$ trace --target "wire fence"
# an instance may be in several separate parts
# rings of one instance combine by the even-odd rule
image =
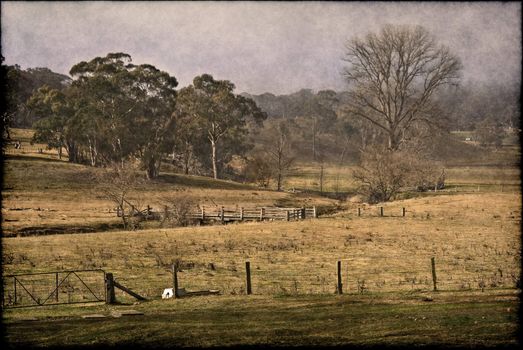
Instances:
[[[307,257],[291,261],[275,254],[269,254],[264,258],[247,261],[230,260],[219,263],[198,264],[188,261],[177,261],[177,281],[179,290],[189,293],[216,290],[223,295],[246,295],[250,291],[256,295],[313,295],[342,293],[355,294],[398,292],[463,291],[487,291],[491,289],[515,289],[521,287],[519,261],[517,256],[510,265],[502,257],[498,262],[482,265],[480,260],[459,259],[454,256],[435,257],[397,254],[368,254],[337,260],[329,259],[324,261]],[[3,308],[97,302],[106,301],[105,270],[77,270],[46,273],[8,275],[3,278]],[[147,271],[142,270],[132,273],[120,271],[114,274],[115,280],[147,299],[157,299],[161,297],[163,290],[174,286],[173,266],[165,265]],[[134,302],[133,297],[117,289],[116,297],[119,302]]]
[[[478,215],[474,210],[469,210],[438,207],[416,208],[405,207],[372,205],[372,206],[353,207],[341,213],[341,216],[360,217],[394,217],[398,218],[403,217],[410,217],[426,219],[435,218],[451,218],[469,215]],[[508,220],[521,220],[521,212],[517,211],[505,212],[506,213],[498,212],[495,208],[491,208],[492,218],[497,219],[502,218]],[[448,202],[452,202],[451,198]]]
[[[431,256],[426,258],[384,255],[374,255],[341,259],[340,281],[344,293],[367,293],[425,291],[465,291],[520,288],[520,274],[517,260],[509,267],[484,267],[475,262],[463,259],[436,257],[434,275],[432,271]],[[250,282],[253,294],[262,295],[291,295],[332,294],[338,292],[338,276],[337,259],[323,262],[306,258],[294,261],[279,260],[277,256],[269,256],[265,259],[250,260]],[[186,291],[219,290],[222,295],[238,295],[247,294],[247,274],[245,261],[231,261],[220,264],[192,264],[182,262],[178,269],[178,286]],[[117,277],[121,282],[148,298],[159,298],[164,288],[173,288],[173,275],[171,266],[165,266],[145,278],[127,276]]]

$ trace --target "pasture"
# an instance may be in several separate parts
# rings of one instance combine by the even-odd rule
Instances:
[[[141,303],[117,290],[117,305],[94,304],[49,306],[4,310],[3,317],[7,340],[11,345],[54,346],[89,344],[206,346],[229,345],[378,345],[426,344],[467,346],[516,344],[518,298],[521,285],[521,202],[519,170],[513,167],[470,166],[448,168],[446,191],[406,195],[404,199],[381,205],[369,205],[355,201],[330,199],[312,191],[276,192],[230,181],[216,181],[208,178],[167,173],[133,195],[145,205],[160,205],[165,196],[182,194],[207,205],[239,204],[316,206],[331,209],[318,218],[294,222],[257,222],[180,228],[148,227],[135,231],[119,231],[117,218],[111,206],[92,185],[81,180],[88,168],[57,160],[55,155],[28,151],[24,154],[8,154],[4,164],[2,261],[4,275],[77,269],[100,269],[113,273],[116,280],[149,300]],[[172,287],[172,263],[180,264],[179,285],[189,291],[219,289],[221,295],[161,300],[163,288]],[[326,169],[326,192],[334,192],[332,175],[337,175],[347,194],[354,190],[349,169],[330,166]],[[290,176],[286,187],[308,188],[302,184],[315,182],[315,166],[300,165],[303,171]],[[23,236],[16,237],[16,233],[28,228],[52,229],[63,234]],[[245,261],[250,261],[253,296],[245,294]],[[142,311],[144,316],[113,318],[111,312],[130,309]],[[343,295],[336,294],[338,260],[342,265]],[[435,259],[438,292],[433,290],[431,258]],[[88,320],[80,317],[94,313],[107,315],[104,319]],[[74,227],[89,227],[93,232],[72,234]]]

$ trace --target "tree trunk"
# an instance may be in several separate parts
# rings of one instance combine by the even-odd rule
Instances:
[[[218,179],[217,164],[217,160],[216,151],[217,153],[216,146],[216,142],[215,140],[211,140],[212,152],[212,159],[213,173],[214,179]]]
[[[121,216],[123,224],[125,230],[129,229],[129,224],[128,220],[127,215],[125,212],[124,207],[123,205],[120,205]]]
[[[323,161],[320,166],[320,194],[323,194],[323,182],[324,168]]]
[[[188,142],[186,142],[185,152],[184,157],[184,172],[187,176],[189,173],[189,166],[192,156],[192,149]]]
[[[171,164],[175,165],[176,161],[175,163],[176,155],[176,147],[173,146],[171,155],[172,159]]]
[[[281,191],[282,176],[282,172],[279,168],[277,178],[277,191]]]
[[[394,151],[395,151],[398,149],[399,145],[399,143],[395,134],[393,130],[390,130],[388,134],[388,146],[389,150]]]
[[[316,118],[313,118],[313,123],[312,142],[313,140],[312,145],[313,160],[315,161],[316,159]]]
[[[74,142],[67,142],[66,145],[67,145],[66,149],[68,153],[68,161],[72,163],[78,163],[78,151]]]
[[[154,179],[154,178],[158,177],[159,173],[159,162],[154,158],[156,157],[152,157],[148,159],[146,166],[146,176],[148,180]]]
[[[89,154],[91,165],[91,166],[95,167],[97,164],[97,154],[96,143],[94,139],[92,143],[90,138],[88,138],[89,148]]]
[[[345,155],[347,151],[348,147],[348,143],[345,143],[342,150],[339,161],[339,165],[342,166],[343,163],[345,158]]]

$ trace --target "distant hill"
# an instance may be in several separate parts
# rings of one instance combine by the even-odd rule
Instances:
[[[9,82],[9,86],[13,87],[15,91],[11,91],[19,107],[13,118],[13,127],[26,128],[30,128],[35,120],[37,120],[37,116],[32,115],[26,108],[26,104],[31,95],[41,87],[47,85],[52,88],[60,90],[69,85],[73,81],[70,77],[66,75],[54,72],[48,68],[42,67],[24,69],[17,65],[7,67],[7,76],[6,78]]]
[[[264,111],[267,113],[270,118],[291,118],[309,115],[310,113],[309,109],[315,98],[318,98],[320,91],[316,92],[310,89],[302,89],[294,93],[285,95],[275,95],[269,92],[258,95],[250,94],[246,92],[241,93],[242,96],[250,98]],[[321,90],[324,92],[328,92],[332,94],[338,102],[333,106],[334,108],[347,99],[347,92],[336,92],[332,90]]]

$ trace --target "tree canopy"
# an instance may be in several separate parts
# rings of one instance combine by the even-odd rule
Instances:
[[[350,40],[346,46],[346,55],[344,60],[349,63],[344,73],[350,88],[350,98],[346,106],[346,112],[367,120],[388,134],[388,149],[396,150],[406,138],[409,132],[414,131],[415,127],[432,126],[438,123],[439,110],[433,99],[434,94],[444,85],[458,83],[460,76],[461,64],[459,58],[453,55],[447,47],[437,44],[435,39],[427,30],[420,26],[413,27],[387,25],[378,33],[369,33],[363,39],[357,38]]]
[[[48,147],[58,149],[60,157],[64,148],[71,162],[88,163],[93,166],[106,166],[123,163],[129,160],[138,160],[147,177],[153,179],[159,175],[160,165],[167,155],[172,155],[173,161],[182,159],[186,174],[195,162],[212,171],[215,178],[219,177],[219,172],[234,155],[241,155],[252,146],[247,139],[248,132],[260,126],[266,118],[266,114],[258,108],[252,99],[234,94],[234,84],[226,80],[216,80],[208,74],[195,77],[192,85],[177,91],[178,82],[175,77],[149,64],[134,64],[130,55],[123,53],[110,53],[104,57],[96,57],[91,60],[77,63],[71,69],[72,82],[62,90],[45,85],[34,92],[27,104],[30,111],[40,118],[33,126],[35,130],[33,141],[47,143]]]
[[[214,178],[219,178],[219,167],[232,158],[232,150],[240,151],[237,146],[246,145],[244,137],[247,132],[247,125],[249,121],[257,125],[261,124],[266,117],[266,113],[260,110],[251,99],[233,93],[235,86],[228,80],[216,80],[208,73],[194,78],[193,84],[179,91],[180,114],[192,118],[210,146],[212,170]],[[229,147],[219,147],[227,143]],[[230,152],[223,153],[224,149]]]
[[[175,107],[177,79],[149,64],[136,65],[132,63],[131,55],[123,53],[111,53],[104,57],[97,57],[87,62],[83,61],[73,66],[69,72],[74,80],[63,92],[48,86],[41,87],[31,98],[28,104],[32,111],[42,117],[34,126],[36,130],[34,141],[47,142],[50,147],[66,147],[70,161],[81,162],[86,159],[94,166],[118,163],[130,158],[138,158],[149,179],[158,176],[162,155],[169,149],[175,124],[173,113]]]

